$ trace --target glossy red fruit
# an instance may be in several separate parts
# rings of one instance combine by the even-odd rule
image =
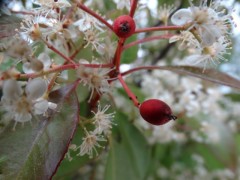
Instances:
[[[117,36],[121,38],[126,38],[132,35],[135,31],[135,22],[133,18],[128,15],[122,15],[115,19],[115,20],[113,24],[113,29]]]
[[[145,101],[140,105],[140,107],[139,108],[141,116],[143,117],[143,119],[150,123],[154,125],[162,125],[166,123],[171,120],[175,120],[176,118],[176,116],[172,115],[172,112],[170,107],[164,102],[160,100],[156,99],[150,99]]]

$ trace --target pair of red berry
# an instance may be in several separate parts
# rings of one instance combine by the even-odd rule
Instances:
[[[157,99],[151,99],[143,102],[139,107],[140,113],[144,120],[154,125],[162,125],[173,119],[175,121],[176,117],[172,115],[172,112],[170,107],[164,102]],[[113,29],[116,34],[119,38],[127,38],[131,36],[135,31],[135,23],[132,17],[128,15],[124,15],[117,17],[113,24]]]

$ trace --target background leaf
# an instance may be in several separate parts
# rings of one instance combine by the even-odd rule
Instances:
[[[215,69],[208,69],[202,70],[204,69],[200,67],[188,66],[152,66],[148,68],[151,69],[167,70],[183,75],[187,75],[199,78],[205,80],[215,83],[219,84],[224,85],[235,88],[240,89],[240,80],[236,79],[233,77],[225,73],[219,71]],[[145,70],[147,66],[142,67],[137,68],[135,69],[142,70],[140,69]],[[128,73],[123,73],[121,74],[125,75]]]
[[[214,69],[205,69],[203,72],[203,68],[199,67],[187,66],[173,66],[171,67],[167,67],[166,71],[167,70],[169,70],[175,72],[179,74],[188,75],[200,78],[204,80],[210,81],[215,83],[224,85],[240,89],[240,81],[234,78],[229,75]]]
[[[104,180],[120,180],[125,179],[138,180],[145,179],[147,174],[148,166],[150,163],[150,149],[144,137],[136,127],[128,120],[127,116],[122,113],[117,113],[116,115],[118,120],[117,124],[114,128],[110,143],[110,150],[107,162],[105,176]]]
[[[51,114],[49,118],[42,117],[32,122],[32,127],[29,122],[22,127],[17,126],[16,131],[12,131],[13,124],[11,123],[0,136],[0,154],[6,158],[2,165],[0,172],[2,172],[3,179],[17,179],[21,180],[30,179],[50,179],[55,172],[57,168],[68,148],[69,143],[72,138],[78,123],[78,119],[79,109],[76,94],[72,91],[76,88],[72,84],[53,92],[50,95],[50,101],[58,104],[58,109]]]
[[[139,46],[133,46],[123,51],[121,59],[121,64],[129,64],[135,61],[137,57],[138,47]],[[129,37],[126,42],[125,44],[127,44],[137,40],[137,36],[136,35],[132,35],[134,36]]]

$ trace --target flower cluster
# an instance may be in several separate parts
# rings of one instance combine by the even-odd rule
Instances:
[[[56,106],[49,102],[44,98],[44,94],[47,90],[47,86],[45,81],[41,79],[36,79],[30,80],[27,84],[24,91],[22,87],[18,81],[11,79],[8,80],[4,81],[3,86],[3,95],[1,99],[1,105],[3,109],[6,113],[4,114],[5,118],[10,120],[14,119],[16,123],[15,122],[14,128],[14,130],[17,123],[18,122],[23,123],[29,121],[31,121],[34,115],[41,115],[46,116],[48,108],[56,108]]]
[[[231,28],[234,23],[230,13],[225,10],[220,1],[213,1],[201,0],[198,6],[189,0],[190,7],[179,9],[175,6],[164,4],[156,0],[149,1],[127,0],[112,0],[109,4],[102,0],[71,1],[65,0],[34,0],[32,4],[16,8],[6,7],[9,14],[16,13],[16,21],[13,27],[0,19],[0,78],[1,95],[0,108],[0,137],[6,125],[2,122],[11,120],[15,122],[14,129],[18,123],[30,122],[35,119],[57,119],[60,110],[67,111],[66,104],[76,110],[70,136],[66,137],[65,146],[60,152],[70,151],[64,156],[71,161],[71,152],[75,151],[76,156],[86,156],[92,158],[100,154],[98,150],[108,145],[109,139],[120,147],[119,152],[124,150],[125,142],[129,145],[130,140],[124,141],[131,133],[142,132],[148,141],[138,143],[148,145],[154,153],[157,145],[178,144],[180,148],[189,143],[205,145],[219,145],[223,139],[227,141],[239,132],[239,104],[226,97],[225,91],[200,79],[205,79],[230,86],[240,88],[235,83],[240,81],[222,73],[223,80],[210,73],[205,74],[204,70],[210,67],[209,63],[216,64],[227,60],[226,56],[231,48]],[[227,167],[221,172],[206,173],[205,163],[200,155],[193,154],[187,159],[195,165],[191,170],[187,171],[184,163],[170,162],[168,168],[159,165],[157,174],[158,178],[167,179],[177,177],[184,179],[188,174],[199,179],[224,177],[232,179],[233,175]],[[117,115],[133,120],[126,121],[130,127],[123,130],[126,135],[118,134],[123,140],[118,142],[115,138],[115,130],[120,133],[122,127],[115,126],[115,112],[110,112],[114,103],[117,111],[123,111]],[[189,67],[183,66],[182,61],[186,61],[191,65],[204,65],[203,72],[201,67]],[[130,154],[137,152],[131,144],[126,152]],[[14,36],[6,31],[8,25],[14,30]],[[73,136],[75,129],[80,137],[76,142]],[[51,102],[57,96],[62,100],[57,104]],[[64,86],[72,88],[70,93],[66,94]],[[201,78],[195,79],[183,75],[194,75]],[[178,42],[178,46],[173,53],[174,42]],[[132,72],[147,70],[134,76]],[[182,50],[187,50],[191,54],[187,55]],[[58,107],[56,113],[49,113]],[[127,84],[128,77],[131,73],[131,79]],[[219,73],[215,68],[211,71]],[[177,72],[182,75],[173,74]],[[133,132],[128,131],[135,128]],[[55,161],[60,162],[62,158]],[[59,138],[56,143],[60,143]]]
[[[202,0],[199,6],[194,6],[190,0],[191,6],[188,8],[181,9],[174,13],[171,20],[174,25],[184,26],[188,28],[180,33],[180,35],[174,36],[170,39],[170,42],[181,41],[180,48],[189,47],[194,48],[194,55],[191,55],[188,59],[188,64],[196,64],[201,63],[205,68],[207,63],[218,63],[223,60],[226,60],[223,55],[227,54],[227,50],[231,48],[230,32],[230,28],[233,23],[232,18],[226,11],[221,9],[221,3],[218,1],[211,1],[209,7],[206,0]]]
[[[76,156],[82,156],[88,154],[89,158],[93,158],[94,154],[98,156],[98,153],[97,148],[101,148],[102,146],[98,143],[107,141],[106,137],[110,135],[112,126],[113,125],[114,114],[116,113],[111,113],[107,114],[106,111],[109,109],[110,105],[105,106],[102,110],[100,104],[98,104],[97,112],[91,111],[94,115],[91,119],[83,121],[83,123],[87,121],[89,121],[94,127],[93,131],[89,131],[85,128],[84,127],[84,132],[85,136],[82,138],[82,142],[80,146],[76,147],[78,146],[74,144],[72,144],[70,149],[68,150],[77,151],[79,148],[79,152]],[[72,158],[70,154],[70,152],[68,152],[67,157],[71,162]]]
[[[225,94],[216,86],[207,86],[199,79],[181,76],[167,71],[161,72],[155,69],[151,74],[147,73],[143,76],[142,87],[148,98],[156,97],[165,101],[173,108],[180,119],[183,115],[184,122],[180,127],[173,122],[171,122],[164,126],[160,127],[155,127],[148,124],[143,121],[138,121],[138,124],[144,129],[152,129],[152,134],[149,138],[149,142],[154,143],[158,142],[163,143],[175,141],[182,142],[190,141],[192,140],[200,143],[213,144],[220,143],[223,136],[227,136],[227,134],[221,133],[223,127],[227,129],[229,133],[235,133],[236,129],[233,127],[237,127],[239,123],[236,112],[234,113],[235,109],[240,105],[231,101],[224,97]],[[191,118],[195,119],[197,126],[193,127],[186,121]],[[154,84],[155,89],[150,88]],[[225,107],[221,105],[225,103]],[[230,110],[225,111],[226,108]],[[170,77],[167,80],[166,77]]]

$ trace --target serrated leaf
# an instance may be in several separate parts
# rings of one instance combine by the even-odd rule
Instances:
[[[79,109],[76,94],[74,93],[75,85],[69,85],[65,87],[50,93],[50,101],[58,104],[57,110],[53,111],[50,117],[39,117],[39,120],[33,120],[31,126],[30,123],[25,123],[24,127],[18,126],[15,131],[12,131],[13,124],[11,123],[0,136],[0,154],[7,159],[3,163],[1,171],[3,179],[15,179],[19,180],[34,179],[49,179],[52,177],[64,156],[68,148],[68,146],[73,136],[78,123]]]
[[[146,178],[148,168],[150,161],[150,150],[149,146],[147,142],[143,136],[136,127],[127,120],[127,116],[121,113],[116,113],[116,119],[118,120],[116,128],[114,126],[113,134],[111,138],[110,145],[110,150],[107,162],[105,174],[105,180],[123,180],[121,179],[141,180]]]

